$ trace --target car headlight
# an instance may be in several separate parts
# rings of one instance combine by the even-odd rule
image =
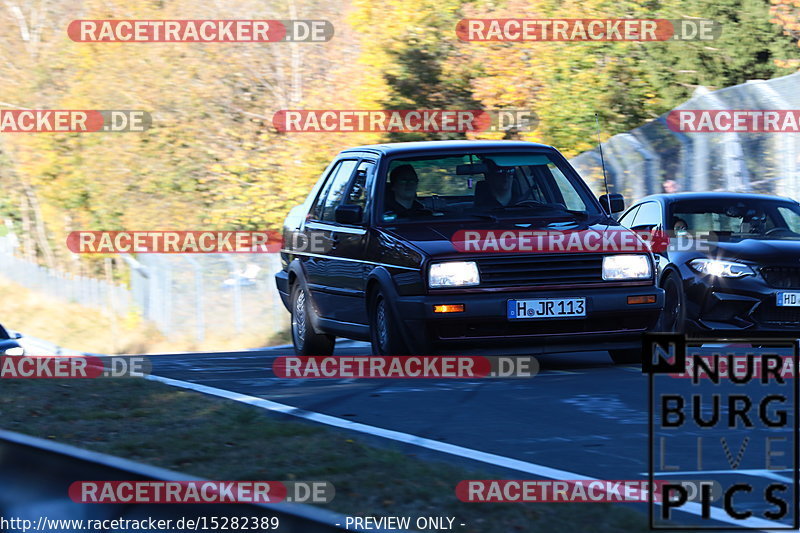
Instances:
[[[7,348],[4,352],[5,355],[20,356],[24,354],[24,349],[21,347],[17,346],[15,347]]]
[[[429,287],[434,288],[451,287],[470,286],[479,285],[480,279],[477,264],[473,261],[455,261],[451,262],[435,263],[430,266],[429,275]]]
[[[728,261],[711,259],[696,259],[689,262],[690,267],[702,274],[728,278],[737,278],[749,275],[754,275],[752,268],[745,264],[732,261]]]
[[[605,280],[622,280],[649,279],[652,275],[651,263],[648,255],[634,254],[619,255],[607,256],[603,258],[602,269],[602,278]]]

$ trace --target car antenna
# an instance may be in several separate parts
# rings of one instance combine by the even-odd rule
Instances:
[[[597,113],[595,113],[595,117],[596,121],[598,142],[600,155],[606,195],[606,199],[608,211],[609,215],[611,212],[611,200],[609,190],[603,153],[602,148],[602,144],[600,140],[600,131],[599,118]]]

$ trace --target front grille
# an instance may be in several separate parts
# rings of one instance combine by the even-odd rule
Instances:
[[[791,289],[800,289],[800,267],[781,267],[771,266],[761,268],[761,273],[764,279],[769,286],[774,288]]]
[[[602,254],[564,254],[560,255],[549,255],[507,256],[485,257],[476,260],[480,273],[481,287],[535,286],[540,285],[572,284],[593,283],[602,282]]]
[[[777,307],[774,303],[766,304],[762,303],[755,312],[754,319],[761,324],[773,325],[800,326],[800,307]]]

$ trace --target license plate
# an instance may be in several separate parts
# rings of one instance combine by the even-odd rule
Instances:
[[[778,292],[776,296],[776,305],[783,307],[796,307],[800,306],[800,292]]]
[[[507,300],[507,316],[509,320],[524,319],[551,318],[570,317],[579,317],[586,316],[586,311],[585,298],[551,298],[543,299]]]

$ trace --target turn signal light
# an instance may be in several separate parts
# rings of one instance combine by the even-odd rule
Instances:
[[[445,304],[441,305],[433,305],[434,313],[446,313],[463,312],[465,308],[464,304]]]
[[[645,296],[627,296],[627,304],[651,304],[656,302],[656,295],[647,295]]]

